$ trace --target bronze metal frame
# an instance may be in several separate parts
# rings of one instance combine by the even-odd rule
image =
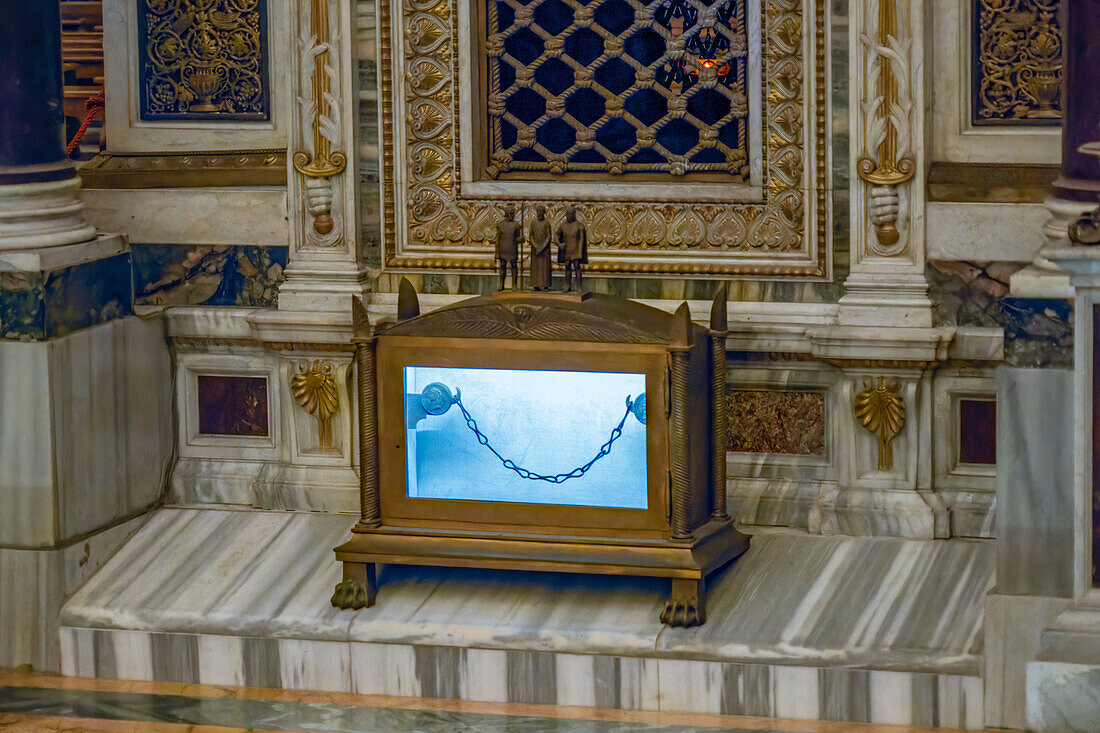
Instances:
[[[692,626],[705,621],[704,581],[707,575],[746,550],[749,539],[735,530],[725,508],[725,427],[721,422],[725,399],[725,290],[716,299],[709,332],[692,323],[685,303],[674,316],[633,302],[605,296],[511,293],[474,298],[420,317],[415,290],[403,282],[403,319],[386,331],[373,328],[360,301],[353,304],[358,371],[361,516],[350,540],[334,550],[345,571],[331,602],[342,609],[371,606],[378,591],[374,564],[385,563],[653,576],[673,579],[671,596],[660,618],[669,625]],[[645,510],[409,498],[406,493],[404,365],[573,370],[646,374],[648,506]]]

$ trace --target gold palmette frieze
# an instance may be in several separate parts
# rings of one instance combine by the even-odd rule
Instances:
[[[904,120],[898,118],[908,116],[900,102],[898,76],[908,79],[903,49],[898,37],[898,17],[896,0],[880,0],[877,33],[874,46],[867,51],[876,55],[877,65],[877,107],[870,113],[876,116],[877,128],[881,130],[877,148],[878,161],[868,156],[860,159],[857,164],[857,173],[861,179],[875,186],[897,186],[910,180],[916,173],[916,164],[912,157],[898,155],[899,124],[904,124]],[[879,243],[888,247],[898,243],[900,237],[895,217],[876,224],[876,232]],[[895,65],[902,65],[901,69],[895,69]]]
[[[326,179],[343,172],[347,164],[347,157],[342,151],[332,151],[330,140],[325,134],[325,121],[331,121],[329,100],[330,82],[329,46],[331,41],[328,13],[328,0],[311,0],[310,9],[311,15],[310,20],[313,67],[311,83],[313,154],[305,150],[296,151],[291,158],[293,166],[301,175],[314,179]],[[314,214],[314,229],[324,236],[333,230],[334,221],[326,206],[310,212]]]

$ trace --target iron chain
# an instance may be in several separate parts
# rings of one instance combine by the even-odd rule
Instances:
[[[610,453],[613,443],[621,436],[625,423],[631,412],[633,402],[628,395],[626,402],[626,410],[618,425],[612,430],[609,438],[602,446],[596,455],[585,464],[565,473],[546,475],[531,471],[515,464],[512,460],[504,457],[490,444],[487,436],[481,432],[475,420],[464,406],[459,393],[454,396],[454,402],[459,408],[468,426],[475,435],[479,443],[489,449],[501,462],[503,466],[511,470],[524,479],[543,481],[556,484],[560,484],[570,479],[584,476],[598,460]]]

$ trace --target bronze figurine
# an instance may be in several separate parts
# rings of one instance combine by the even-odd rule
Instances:
[[[518,262],[522,236],[522,225],[515,221],[516,208],[510,204],[504,208],[504,218],[497,225],[496,258],[499,262],[500,272],[500,285],[499,290],[504,290],[509,269],[511,269],[512,277],[512,289],[519,289],[519,273]]]
[[[582,290],[582,277],[583,265],[587,263],[587,235],[585,225],[576,220],[576,209],[569,206],[566,210],[566,220],[561,226],[558,232],[558,238],[559,242],[558,253],[559,262],[565,265],[565,291]],[[573,274],[576,274],[576,288],[573,287]]]
[[[535,207],[535,219],[531,224],[528,237],[531,248],[531,279],[532,289],[536,291],[544,291],[551,289],[552,275],[551,254],[550,245],[552,237],[551,223],[545,218],[546,210],[545,205],[540,204]]]

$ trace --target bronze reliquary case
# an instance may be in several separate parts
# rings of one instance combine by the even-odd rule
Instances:
[[[421,315],[415,291],[406,280],[400,288],[397,323],[372,327],[360,300],[353,303],[358,380],[361,517],[349,541],[335,549],[344,577],[331,600],[341,609],[373,606],[378,589],[375,564],[384,563],[670,577],[671,595],[661,620],[673,626],[692,626],[705,621],[704,584],[707,575],[745,551],[749,540],[735,530],[725,508],[726,421],[726,298],[724,288],[714,300],[709,331],[692,322],[686,302],[673,314],[625,299],[589,293],[502,292],[473,298]]]

